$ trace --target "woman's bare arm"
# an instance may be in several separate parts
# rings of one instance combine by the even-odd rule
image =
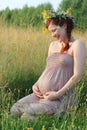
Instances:
[[[74,84],[81,80],[84,68],[84,64],[86,59],[86,49],[84,43],[78,40],[74,43],[73,44],[73,51],[74,65],[74,71],[73,75],[69,80],[64,86],[64,87],[57,92],[57,96],[58,98],[62,96],[64,94],[65,94],[66,91],[73,87]]]

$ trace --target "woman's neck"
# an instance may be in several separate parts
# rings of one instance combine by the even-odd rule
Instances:
[[[62,47],[68,46],[66,45],[69,44],[70,39],[69,41],[68,37],[65,37],[60,43],[62,44]]]
[[[60,42],[61,44],[61,51],[59,52],[63,53],[69,49],[70,45],[70,43],[74,41],[75,40],[71,35],[70,39],[70,41],[68,37],[64,38],[64,40]]]
[[[62,47],[68,46],[66,45],[69,44],[74,41],[75,41],[75,39],[72,35],[69,40],[68,36],[67,38],[66,36],[64,39],[65,40],[59,41],[62,45]]]

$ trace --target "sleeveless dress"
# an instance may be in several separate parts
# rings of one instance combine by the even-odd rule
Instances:
[[[50,56],[47,58],[47,64],[45,70],[42,74],[40,78],[39,79],[36,84],[37,84],[41,92],[42,93],[44,94],[48,91],[57,91],[61,89],[63,87],[73,74],[73,57],[71,55],[67,54],[62,54],[55,52],[57,53],[54,53]]]
[[[73,67],[74,63],[73,56],[70,55],[65,53],[63,54],[61,54],[57,52],[55,53],[54,53],[48,57],[47,56],[46,63],[47,61],[46,67],[42,74],[38,80],[35,84],[38,85],[39,88],[42,94],[44,94],[48,91],[58,91],[63,87],[73,74]],[[16,114],[20,113],[23,114],[28,113],[26,114],[29,118],[30,115],[39,115],[45,113],[50,115],[56,113],[60,114],[61,113],[66,111],[68,105],[74,105],[76,101],[75,92],[74,88],[69,90],[62,96],[62,97],[58,99],[53,101],[49,101],[45,99],[41,99],[38,97],[33,93],[21,99],[16,103],[14,105],[12,109],[12,112]]]

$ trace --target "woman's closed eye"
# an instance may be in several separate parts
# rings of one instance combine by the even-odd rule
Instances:
[[[58,29],[52,29],[51,32],[54,32]]]

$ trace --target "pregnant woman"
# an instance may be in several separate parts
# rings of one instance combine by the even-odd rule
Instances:
[[[30,120],[36,119],[39,115],[45,114],[52,115],[56,113],[61,114],[61,113],[66,111],[68,105],[72,106],[72,109],[77,102],[77,94],[75,90],[75,84],[79,81],[81,80],[83,72],[85,60],[86,58],[86,49],[84,44],[81,40],[77,39],[75,39],[72,35],[72,31],[74,28],[75,23],[73,17],[67,13],[63,12],[58,14],[58,13],[51,11],[44,11],[43,15],[44,15],[45,22],[46,28],[50,31],[52,35],[56,40],[51,43],[49,47],[48,54],[48,56],[46,60],[46,65],[45,69],[38,80],[32,87],[33,93],[21,99],[14,104],[11,109],[11,114],[15,116],[20,116],[22,120],[23,119],[26,118]]]

